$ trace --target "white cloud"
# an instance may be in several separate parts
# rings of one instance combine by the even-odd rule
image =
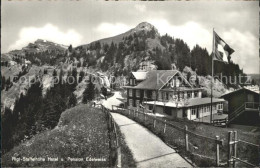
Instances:
[[[189,46],[191,50],[196,44],[198,44],[205,49],[205,47],[209,50],[207,51],[211,51],[212,41],[212,36],[210,32],[206,29],[201,26],[195,22],[193,22],[191,21],[179,26],[172,25],[166,20],[162,19],[159,19],[155,20],[150,20],[149,22],[155,26],[158,30],[161,35],[167,34],[174,37],[174,38],[178,38],[183,39]]]
[[[50,41],[61,44],[67,45],[71,44],[74,46],[81,44],[82,36],[74,30],[72,29],[67,30],[66,32],[62,32],[59,28],[51,24],[46,24],[45,26],[41,27],[25,27],[21,29],[19,35],[19,39],[13,44],[9,46],[9,50],[18,49],[19,49],[26,46],[27,44],[35,41],[38,39],[42,39]]]
[[[128,25],[120,23],[110,24],[112,23],[102,23],[95,29],[93,30],[98,31],[99,35],[102,37],[109,37],[117,35],[125,32],[131,29],[132,28],[128,26]]]
[[[241,32],[235,29],[231,29],[219,35],[236,51],[231,55],[231,60],[238,64],[243,69],[245,73],[259,73],[259,57],[258,48],[259,46],[258,37],[253,36],[253,34],[249,32]],[[161,35],[166,33],[176,38],[182,39],[188,44],[191,50],[197,43],[203,48],[207,48],[208,52],[211,53],[212,51],[212,41],[213,35],[212,30],[208,30],[203,27],[199,24],[195,22],[188,22],[182,25],[176,26],[170,24],[167,20],[161,19],[156,19],[148,21],[156,27]],[[221,47],[220,50],[221,52]]]
[[[230,31],[226,32],[223,33],[223,38],[235,51],[231,56],[231,60],[232,60],[236,63],[237,63],[243,68],[244,72],[249,73],[255,73],[259,72],[259,52],[258,54],[259,44],[258,37],[256,37],[249,32],[241,32],[235,29],[231,29]]]
[[[146,6],[144,4],[140,5],[142,4],[137,4],[133,6],[136,7],[134,8],[140,12],[145,12],[146,10]]]

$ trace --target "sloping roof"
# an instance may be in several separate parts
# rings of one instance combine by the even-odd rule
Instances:
[[[145,80],[147,76],[147,73],[149,72],[132,72],[132,73],[136,80]]]
[[[210,104],[211,102],[211,98],[207,97],[205,98],[196,98],[190,99],[188,100],[186,105],[184,105],[184,102],[181,102],[179,103],[177,108],[188,107],[203,105]],[[175,107],[176,109],[176,103],[174,102],[167,102],[164,104],[163,102],[159,101],[151,101],[147,102],[143,102],[146,104],[150,104],[151,105],[155,104],[156,105],[170,107]],[[222,99],[213,98],[212,101],[214,103],[223,102],[226,100]]]
[[[180,87],[176,90],[179,91],[194,91],[203,90],[203,88],[196,88],[184,87]],[[164,89],[160,89],[163,91],[174,91],[171,89],[166,89],[168,88]]]
[[[186,106],[194,106],[206,104],[210,104],[211,102],[211,98],[207,97],[203,98],[199,98],[189,99],[188,101],[188,105]],[[223,99],[213,98],[212,101],[214,103],[220,102],[224,102],[225,100]]]
[[[226,97],[238,92],[243,90],[254,93],[255,94],[260,94],[259,90],[258,92],[256,91],[245,88],[240,88],[242,89],[238,89],[232,92],[226,93],[228,94],[224,94],[220,97]]]
[[[161,88],[162,87],[167,83],[169,79],[178,73],[178,71],[176,70],[153,70],[148,72],[147,72],[146,76],[146,80],[143,81],[136,86],[134,87],[137,89],[156,89],[156,90]]]

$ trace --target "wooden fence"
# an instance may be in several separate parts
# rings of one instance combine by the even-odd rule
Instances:
[[[101,107],[103,113],[104,112],[106,114],[108,121],[109,139],[109,145],[111,150],[110,151],[110,166],[113,167],[121,168],[122,164],[121,166],[121,149],[119,141],[119,138],[117,132],[117,128],[114,120],[111,114],[110,115],[110,110],[106,108],[101,104],[99,104],[95,105]]]
[[[257,167],[260,165],[256,165],[247,161],[246,159],[240,158],[237,155],[238,152],[237,151],[238,145],[240,144],[244,146],[245,145],[249,145],[253,147],[257,150],[258,150],[258,154],[260,155],[260,145],[255,144],[253,143],[238,139],[237,132],[238,131],[229,131],[228,136],[228,167],[236,167],[236,164],[239,162],[244,164],[245,165],[253,167]]]
[[[215,165],[218,166],[220,165],[220,160],[219,156],[220,150],[220,146],[223,146],[223,141],[222,139],[221,141],[219,136],[217,136],[214,138],[208,137],[195,133],[192,131],[188,130],[188,128],[186,125],[183,127],[178,126],[168,122],[165,120],[163,120],[151,115],[149,115],[146,113],[145,112],[132,109],[124,109],[117,106],[112,106],[112,110],[113,112],[126,113],[124,114],[135,119],[138,118],[142,120],[145,125],[148,121],[148,119],[152,120],[152,127],[155,129],[159,123],[164,125],[163,126],[161,132],[163,132],[163,134],[166,134],[166,130],[171,129],[169,128],[174,128],[174,129],[179,131],[179,132],[183,133],[184,137],[179,137],[184,139],[184,143],[185,149],[187,152],[191,152],[190,145],[191,147],[191,141],[194,137],[195,138],[202,140],[202,141],[214,144],[215,152]]]

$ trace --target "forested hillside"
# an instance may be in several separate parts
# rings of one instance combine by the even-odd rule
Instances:
[[[212,59],[209,52],[206,48],[203,48],[197,45],[191,49],[182,39],[175,38],[168,35],[167,34],[160,36],[156,28],[148,23],[144,22],[139,24],[137,27],[121,35],[97,41],[89,44],[77,47],[75,49],[72,53],[71,57],[82,58],[87,62],[88,66],[94,66],[104,71],[110,71],[114,76],[122,75],[126,75],[131,71],[135,71],[142,68],[165,69],[172,69],[174,64],[181,72],[185,66],[191,67],[197,74],[202,76],[211,75],[211,61]],[[233,77],[243,73],[243,70],[238,67],[240,66],[232,62],[230,64],[215,61],[215,74],[219,74],[231,76]]]

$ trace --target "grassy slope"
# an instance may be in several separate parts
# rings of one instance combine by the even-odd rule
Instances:
[[[228,132],[231,131],[237,131],[238,135],[238,139],[239,139],[250,142],[255,144],[259,144],[260,142],[260,132],[249,132],[234,128],[222,128],[189,121],[177,120],[177,119],[174,121],[169,121],[172,123],[181,127],[183,127],[183,125],[187,125],[189,130],[190,130],[195,133],[209,137],[214,138],[217,134],[224,142],[224,146],[220,146],[220,160],[222,163],[226,163],[227,158],[228,142]],[[189,145],[193,146],[193,145],[198,147],[198,149],[192,148],[191,149],[192,153],[197,153],[203,156],[214,158],[215,156],[215,145],[205,140],[200,139],[191,137],[191,144]],[[238,143],[237,154],[241,159],[247,160],[251,163],[252,163],[256,164],[259,157],[258,149],[256,147],[241,143]],[[194,158],[195,160],[199,160],[200,159]],[[205,164],[201,162],[200,164]],[[242,166],[246,166],[244,165],[239,165]]]
[[[118,134],[120,146],[121,146],[121,159],[122,167],[124,168],[129,167],[134,168],[132,167],[136,167],[136,163],[134,159],[131,151],[128,147],[125,141],[125,137],[120,131]],[[120,129],[117,125],[117,130],[121,130]]]
[[[11,161],[11,156],[22,157],[59,157],[59,160],[62,156],[66,160],[67,157],[83,158],[88,157],[104,158],[108,161],[109,155],[109,145],[107,127],[107,122],[104,113],[100,112],[102,110],[90,108],[85,105],[80,105],[62,113],[60,121],[58,125],[55,129],[43,132],[37,135],[31,139],[13,149],[2,157],[2,162],[3,166],[55,166],[87,166],[108,166],[108,162],[74,162],[66,161],[62,162],[24,162],[16,163]]]

